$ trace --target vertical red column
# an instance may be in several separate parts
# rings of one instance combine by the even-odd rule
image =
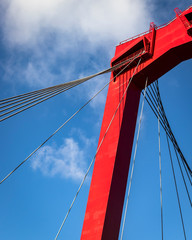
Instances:
[[[101,147],[96,157],[91,184],[90,189],[87,206],[81,238],[81,240],[114,240],[118,239],[120,225],[125,193],[130,161],[134,136],[135,128],[140,97],[140,90],[132,83],[131,83],[125,96],[120,106]],[[100,135],[99,142],[101,141],[123,95],[128,84],[131,73],[131,71],[123,74],[117,78],[115,82],[112,81],[109,86],[108,94],[105,109]]]
[[[130,39],[117,46],[115,55],[111,63],[115,65],[125,60],[132,58],[141,52],[142,61],[139,65],[134,77],[133,81],[130,85],[120,107],[117,112],[103,143],[96,157],[86,211],[82,233],[81,240],[117,240],[118,238],[122,211],[131,155],[140,96],[140,89],[144,89],[146,78],[148,78],[148,84],[152,83],[181,62],[188,59],[192,58],[192,27],[191,23],[192,15],[192,6],[182,13],[189,25],[180,20],[181,14],[164,26],[157,28],[153,25],[150,31]],[[129,80],[135,70],[136,60],[115,81],[110,83],[100,135],[99,144],[103,138],[111,120],[114,114],[126,88]],[[120,71],[119,68],[116,73]]]

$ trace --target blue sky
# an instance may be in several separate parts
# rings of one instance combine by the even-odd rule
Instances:
[[[176,15],[173,10],[176,6],[183,10],[192,4],[191,1],[125,0],[72,1],[60,0],[39,1],[35,0],[1,0],[0,7],[0,96],[4,98],[76,79],[108,68],[116,46],[119,42],[136,34],[148,30],[150,22],[154,21],[158,25],[168,22]],[[36,155],[5,182],[0,187],[0,240],[23,240],[54,239],[62,221],[77,190],[83,175],[92,159],[96,150],[107,91],[107,89],[63,129]],[[0,177],[2,178],[26,157],[64,122],[70,115],[103,86],[109,81],[110,75],[103,75],[34,108],[7,120],[0,124]],[[144,113],[132,187],[125,230],[125,239],[161,239],[160,228],[160,208],[157,121],[146,102],[144,109]],[[191,76],[191,59],[181,64],[164,76],[159,80],[161,95],[170,124],[178,142],[192,168],[192,159],[191,137],[192,131],[191,120],[192,114],[191,103],[192,99],[191,94],[192,87]],[[183,240],[182,227],[180,221],[178,208],[165,136],[162,129],[162,160],[164,216],[165,228],[165,239]],[[58,239],[80,239],[81,232],[91,176],[90,174]],[[179,171],[176,167],[186,230],[188,237],[192,235],[191,223],[192,211],[188,203]]]

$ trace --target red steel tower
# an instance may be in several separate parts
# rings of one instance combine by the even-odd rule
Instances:
[[[141,91],[144,87],[147,77],[149,85],[184,60],[192,58],[192,6],[181,13],[180,9],[175,9],[176,17],[167,24],[157,27],[152,23],[149,31],[122,42],[116,48],[115,55],[111,62],[112,66],[129,59],[136,58],[126,69],[122,71],[123,66],[114,71],[111,76],[111,80],[119,73],[120,73],[114,80],[110,82],[108,92],[99,141],[100,143],[113,116],[128,84],[134,72],[135,74],[126,93],[101,147],[96,157],[88,200],[81,237],[81,240],[117,240],[118,238],[125,193],[133,142],[138,109]],[[142,60],[137,68],[136,66],[140,58]]]

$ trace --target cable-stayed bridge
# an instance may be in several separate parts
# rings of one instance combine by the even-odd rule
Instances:
[[[100,135],[98,146],[95,154],[92,159],[88,168],[66,214],[55,238],[58,239],[61,231],[68,218],[89,173],[92,166],[94,167],[82,232],[81,239],[123,239],[124,229],[128,204],[133,176],[143,111],[145,100],[158,120],[158,129],[159,155],[158,155],[160,174],[160,187],[161,237],[164,238],[164,219],[163,198],[162,171],[161,164],[162,160],[161,147],[161,129],[165,130],[177,202],[180,215],[180,221],[184,239],[191,239],[188,235],[182,210],[182,204],[175,171],[174,164],[178,164],[184,186],[184,190],[187,195],[190,213],[192,205],[191,195],[192,179],[192,173],[189,161],[185,157],[172,130],[166,115],[161,98],[158,82],[160,77],[183,61],[192,58],[192,9],[191,7],[182,12],[178,9],[175,9],[176,17],[168,23],[159,27],[151,22],[149,31],[127,40],[120,43],[116,48],[115,56],[111,61],[111,67],[96,74],[70,82],[4,99],[0,100],[0,121],[3,122],[41,103],[100,75],[111,72],[111,77],[109,82],[105,85],[83,105],[76,111],[31,153],[1,180],[0,184],[6,184],[9,178],[13,178],[16,171],[24,166],[27,161],[65,126],[82,111],[95,98],[107,87],[109,88],[106,103]],[[136,142],[133,154],[132,166],[130,167],[131,156],[140,99],[143,94],[138,129],[136,133]],[[129,173],[128,192],[126,199],[125,195],[128,175]],[[122,215],[124,200],[125,200],[125,208],[123,219]],[[176,159],[175,163],[172,159]]]

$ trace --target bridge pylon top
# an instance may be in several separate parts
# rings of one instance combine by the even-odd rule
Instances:
[[[145,82],[146,77],[149,77],[149,84],[156,80],[181,62],[188,59],[192,58],[192,6],[182,12],[177,8],[175,9],[176,17],[166,24],[162,25],[158,27],[153,23],[151,23],[149,31],[145,32],[134,37],[126,40],[120,43],[116,48],[115,55],[111,61],[111,65],[113,66],[121,62],[131,59],[135,56],[138,55],[137,59],[125,70],[128,72],[135,67],[138,58],[142,58],[140,66],[134,78],[134,81],[137,86],[142,89],[144,88]],[[121,67],[114,72],[114,76],[123,68]],[[137,54],[142,53],[139,55]]]

